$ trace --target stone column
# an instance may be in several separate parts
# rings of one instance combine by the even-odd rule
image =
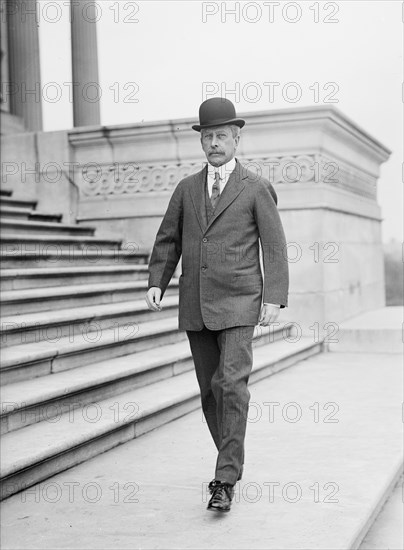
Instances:
[[[76,1],[71,3],[71,36],[73,91],[73,112],[74,126],[88,126],[100,124],[100,101],[101,91],[99,84],[97,50],[96,21],[98,17],[96,5],[85,0]]]
[[[1,39],[0,63],[1,63],[0,75],[2,84],[9,82],[8,59],[8,46],[7,41],[8,33],[7,28],[6,9],[6,5],[4,2],[0,2],[0,11]],[[0,98],[1,106],[1,111],[6,112],[10,111],[9,101],[9,97],[2,89]]]
[[[7,0],[6,6],[7,10],[9,74],[9,81],[13,89],[10,95],[10,113],[21,117],[27,130],[36,131],[42,130],[42,114],[40,68],[38,27],[36,13],[36,1],[29,3],[22,0]]]

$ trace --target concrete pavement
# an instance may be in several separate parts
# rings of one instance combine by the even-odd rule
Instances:
[[[141,548],[328,549],[352,548],[367,528],[373,510],[397,475],[402,463],[402,356],[397,354],[322,353],[251,386],[251,402],[246,444],[246,462],[243,479],[236,487],[236,494],[231,513],[222,515],[205,511],[208,497],[206,486],[213,476],[216,453],[200,410],[183,417],[126,444],[111,450],[8,499],[2,505],[2,549],[79,549]]]

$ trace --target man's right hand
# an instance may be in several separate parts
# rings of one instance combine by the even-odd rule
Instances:
[[[161,289],[158,287],[151,287],[148,291],[145,298],[148,306],[150,310],[157,311],[161,311],[160,298],[161,300]]]

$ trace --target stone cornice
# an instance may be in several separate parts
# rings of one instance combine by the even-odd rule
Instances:
[[[261,125],[276,126],[280,125],[285,126],[298,123],[321,123],[323,129],[331,126],[334,130],[338,128],[341,134],[345,134],[345,138],[349,135],[352,139],[360,142],[378,156],[379,162],[385,162],[391,153],[389,149],[345,115],[338,109],[333,106],[315,106],[284,109],[278,109],[254,112],[240,113],[240,116],[246,119],[247,123],[245,132]],[[194,118],[183,118],[172,120],[166,120],[126,124],[77,128],[69,130],[69,141],[74,146],[81,146],[103,140],[142,139],[160,136],[188,134],[195,135],[190,126],[198,121]]]
[[[261,124],[276,123],[281,124],[298,122],[319,121],[331,121],[342,129],[370,147],[380,152],[381,157],[383,161],[387,160],[392,151],[385,146],[334,106],[313,106],[311,107],[305,107],[286,109],[281,109],[270,111],[262,111],[250,113],[241,113],[240,116],[248,119],[249,124]]]

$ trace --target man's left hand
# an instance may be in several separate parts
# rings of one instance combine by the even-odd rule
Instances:
[[[269,324],[274,322],[276,321],[278,317],[280,312],[280,308],[278,306],[267,304],[263,304],[261,310],[258,324],[262,326],[269,326]]]

